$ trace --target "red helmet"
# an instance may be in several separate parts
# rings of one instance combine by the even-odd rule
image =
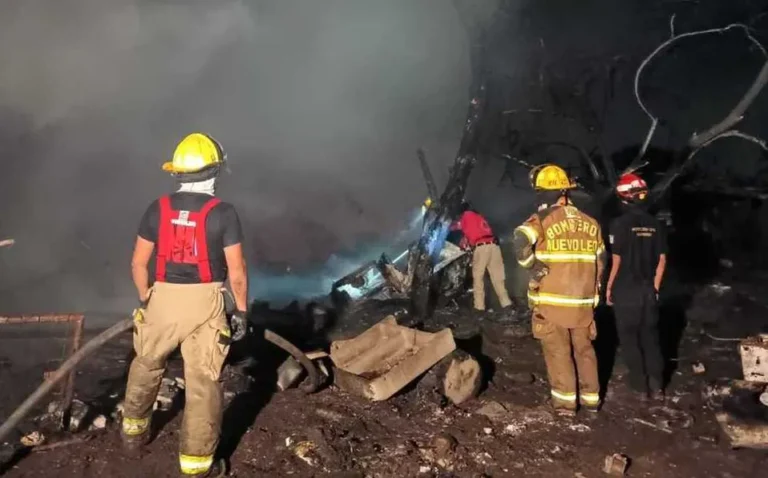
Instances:
[[[628,173],[621,176],[616,187],[616,193],[621,199],[629,201],[644,200],[648,193],[648,187],[645,181],[639,176],[633,173]]]

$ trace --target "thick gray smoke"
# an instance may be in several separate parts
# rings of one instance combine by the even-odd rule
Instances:
[[[300,0],[236,1],[7,0],[0,7],[0,137],[3,170],[0,181],[0,238],[15,237],[17,245],[0,250],[0,309],[4,312],[86,310],[118,313],[132,308],[135,299],[129,276],[130,254],[139,218],[150,201],[174,186],[159,167],[186,133],[197,130],[209,132],[226,146],[233,172],[221,179],[221,196],[237,205],[247,232],[250,262],[300,265],[325,260],[328,255],[370,238],[396,233],[426,194],[413,151],[423,145],[440,181],[456,149],[465,112],[470,73],[466,33],[452,3],[444,0]]]

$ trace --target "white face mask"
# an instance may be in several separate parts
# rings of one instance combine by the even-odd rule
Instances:
[[[178,192],[190,192],[194,193],[207,194],[212,196],[215,195],[215,189],[216,177],[206,180],[197,182],[181,183]]]

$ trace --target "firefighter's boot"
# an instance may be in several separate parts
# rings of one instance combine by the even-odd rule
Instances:
[[[150,442],[150,419],[137,419],[123,418],[122,430],[120,435],[123,449],[126,454],[132,457],[140,457],[144,447]]]

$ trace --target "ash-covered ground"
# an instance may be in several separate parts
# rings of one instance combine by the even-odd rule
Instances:
[[[630,459],[627,477],[759,477],[768,465],[766,451],[731,448],[715,419],[716,407],[707,395],[712,385],[722,378],[742,378],[737,339],[765,331],[768,300],[761,292],[765,277],[758,274],[733,273],[710,284],[695,286],[670,281],[663,298],[662,333],[671,370],[666,404],[648,404],[631,393],[624,381],[625,367],[617,355],[610,310],[598,310],[599,336],[596,345],[606,386],[605,406],[597,416],[582,414],[572,421],[554,418],[547,403],[548,385],[539,345],[530,335],[525,317],[509,325],[470,316],[465,298],[442,306],[425,329],[454,328],[458,346],[480,359],[487,379],[478,398],[459,406],[450,405],[436,390],[434,377],[429,373],[390,400],[372,403],[329,386],[310,396],[295,388],[279,393],[275,387],[277,366],[285,358],[266,344],[257,345],[256,360],[227,367],[223,375],[228,403],[220,452],[231,464],[231,476],[246,477],[304,476],[386,477],[393,476],[491,476],[602,477],[605,457],[619,452]],[[178,434],[183,398],[179,396],[170,411],[155,413],[156,436],[144,457],[135,461],[122,454],[116,423],[111,420],[106,430],[75,433],[74,437],[94,437],[88,441],[47,451],[18,455],[6,465],[5,476],[152,477],[176,476]],[[2,335],[0,380],[4,385],[0,413],[5,417],[40,381],[48,360],[60,358],[62,344],[54,337],[31,336],[20,333]],[[127,333],[89,359],[78,374],[77,395],[95,411],[109,416],[120,398],[131,353],[131,336]],[[401,304],[391,302],[368,305],[340,320],[333,329],[335,336],[352,336],[387,315],[403,310]],[[43,428],[31,418],[20,427],[18,436]],[[168,377],[181,376],[180,358],[169,363]],[[34,360],[25,354],[32,340],[38,349]],[[289,313],[276,314],[273,318],[288,321]],[[48,435],[51,442],[72,437]],[[696,374],[693,364],[704,365],[704,371]]]

